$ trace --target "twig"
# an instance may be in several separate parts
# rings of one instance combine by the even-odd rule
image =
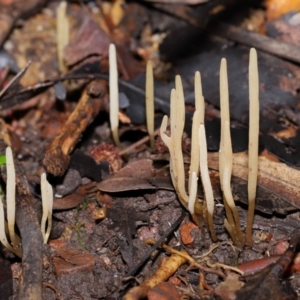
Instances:
[[[119,155],[122,156],[126,154],[130,153],[130,151],[134,150],[141,145],[145,143],[150,139],[149,135],[148,135],[134,143],[126,148],[125,148],[119,152]],[[153,135],[154,137],[158,135],[160,130],[160,128],[159,128],[155,130]]]
[[[226,24],[227,23],[219,23],[213,28],[212,33],[229,39],[264,51],[268,53],[273,54],[277,56],[294,62],[300,63],[300,52],[298,46],[278,41],[272,38],[242,29],[238,27]]]
[[[44,156],[43,163],[47,171],[55,176],[62,176],[68,167],[70,159],[69,155],[74,148],[82,133],[100,111],[104,97],[107,93],[107,84],[102,80],[95,80],[88,84],[81,97],[75,109],[69,117],[61,133],[57,136],[54,139],[48,147]]]

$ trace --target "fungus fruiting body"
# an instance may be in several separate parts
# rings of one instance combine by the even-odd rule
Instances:
[[[0,194],[0,237],[1,243],[13,253],[20,257],[22,256],[22,252],[19,246],[20,242],[20,238],[16,235],[15,230],[15,210],[16,206],[15,197],[16,194],[15,171],[12,149],[9,147],[7,147],[5,156],[6,156],[7,183],[6,188],[6,203],[7,221],[7,225],[6,223],[4,214],[3,195],[2,191]],[[8,241],[6,235],[7,230],[10,240],[10,244]]]
[[[191,211],[194,220],[200,227],[202,224],[202,205],[196,201],[197,195],[197,175],[199,167],[196,168],[196,172],[192,171],[189,175],[189,180],[191,183],[189,186],[189,196],[186,191],[185,184],[185,177],[184,164],[182,150],[182,138],[184,126],[185,113],[184,108],[184,101],[183,90],[180,76],[176,76],[175,83],[175,89],[172,89],[170,99],[171,103],[170,120],[171,118],[170,126],[171,132],[170,136],[167,135],[168,117],[164,115],[160,130],[160,134],[163,141],[168,148],[170,153],[170,173],[175,190],[182,205]]]
[[[209,174],[207,159],[207,151],[206,136],[204,124],[202,123],[200,126],[199,130],[200,152],[199,158],[200,170],[202,185],[204,190],[205,200],[207,208],[207,214],[208,224],[211,235],[213,241],[217,241],[217,238],[213,222],[214,204],[214,200],[213,191],[210,179]]]
[[[15,221],[16,199],[16,175],[15,171],[13,155],[11,147],[6,147],[6,168],[7,172],[6,195],[6,199],[7,223],[5,217],[3,201],[4,199],[2,191],[0,187],[0,240],[3,245],[12,252],[18,256],[22,258],[22,251],[20,247],[20,238],[15,232]],[[52,187],[48,182],[46,178],[46,174],[44,172],[41,176],[41,184],[42,204],[43,212],[41,224],[41,230],[43,237],[45,244],[49,237],[51,231],[52,223],[53,197],[53,191]],[[10,242],[8,241],[7,236],[7,232],[9,237]]]
[[[221,135],[219,157],[219,162],[220,178],[221,188],[223,192],[223,197],[226,214],[227,218],[224,223],[226,228],[230,234],[233,241],[239,246],[243,246],[244,240],[240,227],[240,222],[238,213],[233,197],[231,190],[231,181],[233,158],[230,129],[229,97],[228,81],[227,68],[227,63],[225,59],[222,59],[220,69],[220,99],[221,121]]]
[[[168,122],[168,117],[164,116],[161,126],[160,133],[162,139],[168,148],[170,153],[170,170],[172,181],[181,203],[189,210],[197,224],[202,224],[199,220],[199,214],[202,210],[202,207],[197,199],[197,185],[199,170],[202,184],[204,191],[204,199],[206,204],[208,224],[212,239],[216,242],[217,238],[213,223],[214,203],[213,191],[208,170],[206,136],[204,122],[204,98],[202,92],[200,72],[196,72],[195,77],[195,111],[193,117],[190,173],[187,193],[185,189],[185,179],[183,157],[181,144],[185,119],[184,104],[184,95],[180,76],[177,75],[175,79],[175,89],[171,90],[170,111],[170,127],[171,133],[169,137],[166,133]],[[220,101],[221,123],[221,135],[219,155],[219,174],[224,203],[226,218],[224,224],[235,244],[241,247],[245,245],[245,238],[241,229],[238,211],[233,198],[231,187],[231,181],[233,158],[230,129],[229,93],[228,86],[227,63],[225,59],[222,58],[220,68]],[[249,92],[250,106],[249,129],[249,173],[248,194],[249,204],[248,219],[246,235],[246,241],[247,245],[251,245],[252,241],[252,230],[257,180],[258,162],[259,107],[258,92],[258,72],[256,51],[252,48],[250,52],[249,75]]]
[[[41,188],[42,200],[43,212],[41,224],[41,231],[43,236],[44,242],[45,243],[47,243],[48,239],[49,238],[52,226],[52,219],[53,199],[53,191],[52,187],[48,182],[46,177],[46,173],[42,173],[41,178]],[[47,223],[47,228],[46,225],[46,221]]]
[[[154,86],[153,69],[152,62],[148,60],[146,70],[146,84],[145,88],[146,100],[146,114],[147,128],[149,136],[151,149],[153,150],[154,148]]]
[[[117,147],[121,148],[121,144],[119,138],[118,125],[119,127],[119,120],[118,116],[119,112],[119,97],[118,78],[117,61],[116,48],[114,44],[110,44],[109,49],[109,80],[110,114],[110,121],[113,140]]]
[[[253,47],[250,51],[249,66],[249,132],[248,161],[248,215],[246,233],[246,241],[247,245],[252,246],[252,229],[254,217],[255,202],[257,182],[258,166],[258,153],[259,131],[259,81],[258,70],[257,55],[256,51]]]
[[[67,3],[66,1],[62,1],[58,6],[56,11],[57,17],[57,50],[59,69],[61,72],[66,71],[66,69],[64,61],[64,54],[63,54],[65,46],[69,43],[69,24],[68,19],[66,13],[67,7]]]
[[[11,242],[13,246],[17,246],[17,241],[15,233],[15,199],[16,189],[15,178],[16,180],[15,171],[12,150],[9,146],[6,149],[6,156],[7,178],[7,185],[6,194],[7,210],[8,230]]]

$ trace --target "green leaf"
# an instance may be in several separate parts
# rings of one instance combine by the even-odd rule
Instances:
[[[3,165],[7,164],[6,163],[6,156],[4,155],[0,155],[0,166]]]

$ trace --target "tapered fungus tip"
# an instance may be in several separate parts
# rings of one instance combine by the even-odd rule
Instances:
[[[168,122],[168,117],[169,116],[165,115],[162,120],[161,126],[160,129],[160,133],[161,135],[166,131]]]
[[[255,48],[251,48],[250,51],[250,57],[252,55],[253,57],[253,55],[257,56],[257,52]]]
[[[221,66],[226,66],[227,64],[227,60],[224,58],[222,58],[221,61]]]
[[[109,52],[111,55],[111,52],[115,52],[115,48],[116,49],[114,44],[112,42],[109,46]]]

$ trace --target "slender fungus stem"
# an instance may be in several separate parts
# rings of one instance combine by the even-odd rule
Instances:
[[[200,159],[199,154],[200,150],[199,133],[199,127],[201,122],[204,122],[204,98],[202,94],[202,90],[200,73],[196,71],[195,76],[195,111],[193,115],[192,127],[191,144],[191,158],[189,172],[189,178],[188,191],[189,197],[188,208],[192,215],[195,221],[196,217],[194,214],[194,208],[191,207],[196,204],[198,186],[197,186],[199,170],[200,164],[199,166]]]
[[[119,102],[118,79],[117,60],[116,53],[116,49],[114,44],[110,44],[109,49],[109,84],[110,106],[110,121],[113,139],[117,147],[122,148],[122,146],[119,139],[119,134],[118,130],[119,122],[118,116],[119,110]]]
[[[219,163],[220,177],[221,187],[223,191],[224,201],[226,211],[227,219],[225,222],[225,225],[236,244],[243,247],[244,239],[240,227],[240,223],[238,213],[232,195],[230,181],[231,183],[232,165],[233,161],[231,140],[230,131],[229,99],[228,81],[227,70],[227,64],[225,59],[221,59],[220,76],[220,96],[221,118],[221,137],[219,159]]]
[[[190,194],[192,175],[194,171],[198,177],[199,169],[199,153],[200,149],[199,140],[199,127],[201,123],[204,123],[204,113],[205,111],[204,98],[202,94],[202,90],[200,72],[196,72],[195,75],[195,111],[193,117],[192,127],[191,142],[191,159],[189,173],[189,194]]]
[[[8,241],[6,235],[6,223],[4,215],[3,195],[2,188],[0,191],[0,240],[2,244],[6,247],[12,252],[16,254],[17,256],[22,257],[22,251],[19,246],[20,242],[20,238],[16,235],[15,230],[15,217],[16,203],[15,199],[16,193],[15,169],[12,151],[11,147],[6,147],[6,161],[7,181],[6,190],[7,222],[8,232],[10,240],[10,244]]]
[[[16,239],[15,230],[15,211],[16,203],[15,205],[16,187],[16,180],[14,163],[13,158],[12,149],[8,146],[6,149],[6,156],[7,178],[7,188],[6,192],[7,210],[8,230],[11,242],[11,243],[14,248],[18,246],[17,237]]]
[[[223,178],[221,179],[223,188],[224,201],[228,204],[231,212],[228,217],[228,222],[232,230],[230,231],[231,237],[236,244],[237,245],[242,247],[244,244],[244,240],[242,232],[240,226],[240,222],[238,213],[233,197],[230,184],[231,182],[233,159],[231,142],[230,131],[230,126],[227,120],[224,125],[224,159],[225,163],[223,169]],[[233,215],[233,220],[231,219]]]
[[[221,189],[223,190],[223,173],[225,163],[224,140],[225,122],[230,121],[229,110],[229,98],[228,83],[227,68],[227,64],[226,59],[222,59],[220,67],[220,101],[221,123],[221,137],[220,141],[219,160],[219,173]],[[224,199],[224,206],[226,211],[226,215],[231,229],[234,222],[231,210],[227,202]],[[235,233],[231,231],[234,230],[234,226],[233,229],[227,231],[232,232],[230,236],[235,236]]]
[[[56,11],[57,17],[56,16],[57,22],[57,50],[59,69],[62,72],[66,71],[66,67],[64,61],[64,50],[65,46],[69,43],[69,24],[68,19],[66,13],[67,7],[67,3],[66,1],[62,1],[58,6]]]
[[[220,101],[221,123],[221,133],[219,161],[219,168],[220,178],[224,178],[223,177],[224,157],[224,125],[226,121],[230,122],[229,109],[229,98],[228,83],[227,68],[227,64],[226,59],[223,58],[221,61],[220,70]],[[220,180],[221,186],[222,189],[222,180]]]
[[[198,134],[200,123],[200,116],[201,112],[197,110],[196,110],[193,115],[192,127],[191,142],[191,158],[189,172],[189,187],[188,185],[190,195],[192,177],[192,173],[196,173],[197,177],[199,173],[199,153],[200,149],[199,138],[199,132]]]
[[[215,232],[213,220],[214,206],[214,200],[213,191],[209,175],[207,160],[207,149],[206,136],[204,124],[200,124],[199,135],[199,139],[201,147],[200,148],[200,154],[199,158],[200,162],[200,170],[202,182],[203,187],[204,191],[208,215],[207,213],[208,220],[208,224],[211,235],[213,241],[216,242],[217,240],[216,232]]]
[[[170,114],[171,122],[172,149],[174,153],[173,167],[176,168],[176,173],[175,179],[179,192],[187,206],[188,200],[188,196],[186,192],[185,185],[185,178],[184,165],[182,151],[182,137],[184,128],[185,118],[185,105],[181,78],[178,74],[175,78],[175,94],[171,92],[171,116]]]
[[[248,246],[252,246],[252,228],[254,219],[255,201],[257,184],[258,164],[258,152],[259,130],[259,78],[258,73],[257,54],[255,49],[251,48],[250,52],[249,67],[249,128],[248,165],[248,213],[246,233],[246,242]]]
[[[150,140],[150,146],[153,151],[155,146],[154,141],[154,92],[154,88],[153,69],[152,62],[148,60],[146,70],[146,86],[145,90],[146,100],[146,112],[147,128]]]
[[[48,182],[46,177],[46,173],[42,173],[41,178],[41,188],[42,200],[43,212],[41,224],[41,231],[44,239],[44,243],[47,243],[48,238],[49,238],[52,226],[52,220],[53,200],[53,191],[52,187]],[[47,226],[47,231],[46,228],[46,222],[48,223]]]
[[[20,257],[22,257],[22,252],[20,248],[18,247],[14,248],[8,241],[6,236],[5,227],[6,224],[4,214],[3,198],[1,194],[0,196],[0,242],[10,251]]]
[[[195,204],[197,197],[197,186],[198,178],[196,173],[194,172],[193,172],[190,177],[191,181],[191,185],[189,193],[188,208],[188,209],[192,216],[193,214],[194,216],[195,208]]]
[[[176,89],[171,89],[170,103],[171,103],[170,107],[171,129],[171,134],[169,138],[165,132],[167,128],[168,121],[168,117],[164,116],[161,126],[160,134],[163,141],[168,148],[170,153],[170,172],[173,184],[179,198],[182,204],[187,208],[188,200],[188,196],[185,189],[185,176],[183,159],[181,142],[183,131],[183,126],[178,123],[184,122],[178,112],[178,102],[176,98]]]

